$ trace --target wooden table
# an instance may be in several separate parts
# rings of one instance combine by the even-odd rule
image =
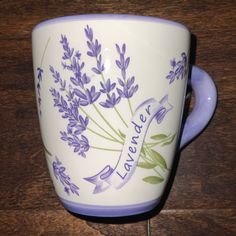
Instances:
[[[193,1],[156,1],[120,0],[74,1],[2,0],[0,4],[0,93],[0,147],[0,235],[97,235],[178,235],[215,235],[236,235],[236,157],[235,153],[236,127],[236,112],[235,108],[236,96],[235,64],[236,48],[235,40],[236,36],[236,1]],[[178,21],[188,25],[190,29],[197,39],[195,54],[195,64],[208,71],[213,78],[218,88],[218,106],[214,117],[206,130],[194,141],[182,151],[172,188],[164,206],[159,214],[148,214],[144,217],[121,221],[106,221],[94,222],[90,220],[78,218],[67,212],[60,204],[55,194],[49,176],[43,152],[36,109],[32,69],[31,46],[31,31],[33,26],[43,20],[64,15],[79,14],[83,13],[128,13],[162,17]]]

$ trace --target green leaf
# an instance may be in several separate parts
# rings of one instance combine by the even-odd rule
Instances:
[[[170,144],[174,141],[176,134],[174,134],[169,141],[166,142],[161,145],[161,146],[165,146]]]
[[[167,169],[167,165],[165,160],[160,153],[156,152],[155,150],[151,149],[150,151],[150,155],[152,159],[154,162],[155,163],[161,167],[165,169]]]
[[[118,130],[121,137],[124,139],[126,138],[126,135],[122,132],[119,130]]]
[[[154,163],[144,162],[139,162],[137,166],[141,168],[148,169],[152,169],[156,167],[158,165]]]
[[[150,138],[154,140],[159,140],[157,141],[161,140],[166,139],[168,136],[164,134],[156,134],[158,135],[154,135],[150,137]]]
[[[143,178],[143,181],[146,182],[150,184],[156,184],[160,183],[164,181],[164,179],[156,176],[150,176]]]
[[[141,152],[142,154],[146,155],[146,153],[144,147],[142,145]]]

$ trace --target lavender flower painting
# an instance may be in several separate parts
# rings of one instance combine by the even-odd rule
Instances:
[[[75,194],[79,196],[79,189],[76,185],[71,182],[71,178],[65,173],[66,169],[62,164],[60,160],[56,157],[52,164],[53,168],[53,172],[56,179],[60,181],[60,182],[64,187],[64,192],[65,192],[69,195],[70,193]]]
[[[42,99],[41,98],[41,84],[43,80],[43,76],[44,70],[42,69],[43,65],[44,58],[50,39],[50,37],[47,41],[47,42],[44,49],[40,63],[40,65],[41,66],[37,67],[37,80],[36,85],[37,97],[38,109],[40,117],[42,115],[41,106]]]
[[[169,84],[173,83],[176,80],[182,79],[186,76],[187,72],[187,65],[188,65],[187,61],[187,57],[186,53],[183,52],[181,55],[181,59],[180,60],[176,62],[175,58],[170,61],[171,69],[166,77],[169,81]]]
[[[41,106],[41,85],[40,85],[42,81],[43,73],[43,69],[39,67],[37,69],[37,77],[38,81],[36,85],[37,91],[37,99],[39,110],[39,114],[42,115]]]
[[[48,66],[54,84],[50,89],[50,91],[55,109],[57,109],[61,117],[65,122],[65,126],[58,135],[62,141],[68,145],[79,157],[86,158],[88,152],[92,149],[110,152],[115,152],[119,156],[124,145],[126,136],[125,131],[131,118],[134,114],[134,110],[132,106],[132,98],[138,94],[139,90],[139,86],[136,81],[136,77],[129,71],[130,65],[133,61],[128,54],[128,45],[125,43],[114,43],[113,49],[117,56],[113,64],[119,74],[114,78],[106,77],[104,72],[106,68],[103,55],[102,45],[96,37],[92,28],[87,25],[84,29],[84,37],[86,41],[87,50],[85,55],[78,49],[71,45],[67,35],[62,34],[58,42],[61,46],[62,54],[60,67],[52,65]],[[138,167],[144,169],[150,169],[153,174],[144,178],[143,181],[150,184],[157,184],[164,181],[163,173],[169,170],[164,157],[157,150],[173,142],[176,135],[171,133],[167,135],[162,133],[154,135],[148,138],[151,142],[144,141],[141,152]],[[71,193],[79,195],[77,186],[71,183],[69,176],[65,174],[65,169],[57,158],[53,163],[54,175],[64,186],[67,193]],[[170,84],[176,79],[182,79],[186,71],[186,54],[182,52],[181,59],[177,63],[174,59],[171,63],[171,70],[166,78]],[[110,145],[102,147],[97,145],[90,140],[91,135],[97,136],[107,142],[120,145],[120,148],[109,148]],[[104,114],[104,110],[114,111],[122,126],[117,128]],[[164,117],[173,107],[171,106],[167,109],[162,110],[156,116],[157,124],[161,123]],[[120,107],[121,101],[127,105],[130,113],[124,118],[120,111]],[[89,69],[85,63],[85,58],[88,58],[93,64]],[[62,70],[67,71],[67,78],[63,77]],[[43,70],[39,68],[39,77],[42,76]],[[99,116],[100,123],[96,120],[95,116]]]

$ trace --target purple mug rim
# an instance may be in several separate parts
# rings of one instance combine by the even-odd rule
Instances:
[[[77,15],[65,16],[49,19],[41,22],[36,25],[32,30],[33,33],[36,29],[42,28],[41,27],[57,23],[66,22],[80,21],[91,20],[129,20],[138,21],[149,22],[165,24],[174,26],[187,30],[189,33],[190,31],[187,26],[181,23],[171,20],[158,17],[149,16],[145,16],[128,14],[80,14],[82,15]]]

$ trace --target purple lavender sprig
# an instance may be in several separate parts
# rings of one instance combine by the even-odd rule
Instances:
[[[66,81],[62,79],[60,73],[50,66],[50,70],[54,79],[54,82],[60,86],[60,91],[55,90],[57,89],[51,88],[50,91],[54,100],[54,106],[57,107],[63,118],[68,120],[66,131],[61,131],[61,139],[67,142],[68,146],[73,147],[75,153],[84,157],[86,157],[86,153],[90,147],[88,139],[82,134],[87,128],[89,121],[88,117],[83,117],[79,112],[79,106],[86,106],[96,102],[100,95],[100,91],[96,91],[96,87],[92,85],[89,89],[88,85],[92,79],[83,72],[85,64],[81,59],[81,53],[70,47],[69,43],[65,35],[61,35],[61,39],[60,42],[62,46],[63,50],[62,63],[63,68],[73,73],[73,76],[70,77],[71,84],[67,85]],[[59,93],[66,92],[66,99]]]
[[[99,104],[105,108],[112,108],[118,104],[120,102],[121,98],[122,97],[118,96],[113,92],[112,92],[116,86],[116,83],[111,83],[111,80],[109,79],[104,83],[105,82],[100,82],[101,87],[100,92],[106,94],[106,98],[105,102],[99,102]]]
[[[61,35],[61,39],[60,43],[62,44],[64,50],[64,54],[62,58],[62,59],[66,60],[67,59],[71,59],[74,52],[74,48],[70,48],[69,45],[67,38],[65,35]]]
[[[88,125],[89,121],[88,117],[83,118],[83,116],[79,114],[79,101],[76,99],[74,99],[70,102],[66,101],[60,93],[53,88],[51,88],[50,91],[54,99],[54,107],[57,107],[60,113],[62,113],[62,118],[67,119],[68,119],[67,130],[65,131],[61,131],[61,138],[62,140],[67,142],[69,146],[73,147],[74,148],[74,152],[77,153],[83,157],[86,157],[85,153],[89,150],[89,143],[87,138],[82,134],[86,129]]]
[[[117,43],[116,45],[116,49],[119,55],[119,60],[116,60],[116,64],[119,69],[120,69],[121,73],[121,78],[118,78],[118,82],[121,87],[121,89],[117,87],[117,91],[120,96],[121,97],[129,99],[130,98],[136,93],[138,89],[138,85],[133,83],[136,81],[134,76],[130,77],[132,78],[127,78],[127,74],[126,71],[129,65],[130,61],[130,57],[125,58],[126,48],[126,44],[123,44],[121,48]]]
[[[101,45],[98,41],[97,39],[94,39],[93,32],[92,28],[91,28],[87,25],[88,26],[84,29],[87,40],[88,49],[87,54],[88,56],[96,58],[97,66],[92,68],[92,71],[97,74],[102,76],[103,80],[104,81],[100,82],[101,87],[100,92],[106,95],[106,100],[98,103],[105,108],[112,108],[119,103],[121,98],[111,91],[116,87],[116,83],[111,83],[111,81],[109,78],[106,82],[103,76],[103,72],[105,69],[104,63],[102,61],[101,49]]]
[[[74,48],[70,48],[69,43],[66,36],[65,35],[61,35],[61,39],[60,42],[63,48],[63,51],[64,53],[62,57],[62,64],[63,68],[73,72],[73,75],[75,76],[70,77],[71,82],[76,86],[80,86],[83,90],[85,88],[83,87],[91,81],[91,79],[86,73],[82,73],[85,63],[83,62],[81,62],[81,53],[78,51],[76,51],[76,53]]]
[[[79,138],[77,131],[72,131],[74,130],[70,127],[67,127],[67,132],[64,131],[63,133],[61,130],[61,139],[68,142],[68,145],[74,148],[74,152],[76,152],[80,155],[85,158],[86,156],[86,154],[85,154],[89,149],[90,147],[88,139],[83,135],[82,134]]]
[[[91,86],[91,88],[90,89],[86,89],[83,93],[82,91],[78,89],[74,89],[74,93],[77,97],[78,95],[79,100],[79,104],[82,106],[86,106],[90,104],[94,104],[92,103],[96,102],[100,95],[100,92],[96,92],[95,86]]]
[[[39,67],[37,69],[37,75],[38,81],[36,85],[38,96],[37,102],[38,101],[39,112],[40,116],[42,114],[41,107],[41,103],[42,99],[41,98],[41,87],[40,83],[42,82],[43,74],[43,69]]]
[[[175,58],[170,61],[171,69],[166,77],[169,81],[169,84],[173,83],[175,80],[175,79],[179,80],[180,79],[182,80],[187,73],[187,58],[186,53],[183,52],[181,55],[181,59],[177,62],[176,62]]]
[[[54,175],[56,178],[56,179],[60,181],[64,187],[64,191],[69,195],[70,193],[75,194],[79,196],[79,187],[78,187],[73,183],[71,181],[70,176],[65,173],[66,169],[62,164],[60,160],[56,157],[55,158],[55,162],[54,160],[52,164],[53,168]]]
[[[91,28],[87,25],[88,26],[84,29],[85,33],[86,36],[88,40],[87,39],[87,44],[89,49],[87,52],[87,54],[88,56],[96,58],[97,64],[97,66],[92,68],[92,71],[97,74],[101,74],[105,69],[104,63],[102,61],[101,49],[101,45],[96,38],[95,41],[93,37],[93,32],[92,28]]]
[[[43,69],[39,67],[37,69],[38,74],[37,75],[38,80],[41,82],[42,81]]]
[[[49,68],[51,72],[54,79],[55,84],[56,83],[59,83],[60,85],[60,91],[65,91],[66,86],[66,82],[67,81],[63,80],[62,79],[59,72],[54,69],[53,66],[50,66]]]
[[[51,87],[50,91],[53,97],[54,103],[54,107],[57,107],[60,113],[62,113],[62,118],[67,119],[68,121],[67,128],[67,132],[61,130],[61,139],[67,142],[69,146],[74,147],[74,152],[81,156],[86,157],[85,153],[89,150],[89,145],[88,141],[84,135],[81,134],[86,130],[88,125],[89,121],[88,117],[84,117],[79,114],[79,108],[80,102],[75,96],[75,92],[71,88],[67,95],[67,102],[63,97],[56,89],[52,88]],[[60,84],[60,91],[65,91],[66,82],[62,80],[60,74],[50,65],[50,70],[54,78],[54,82]]]
[[[69,78],[74,86],[81,88],[74,88],[73,91],[74,95],[76,95],[79,99],[80,105],[82,106],[86,106],[95,102],[96,102],[100,95],[100,94],[99,90],[97,93],[95,86],[91,86],[91,88],[85,88],[85,85],[90,83],[91,79],[87,74],[82,72],[83,69],[85,64],[84,62],[80,62],[81,60],[81,54],[78,50],[74,56],[74,48],[70,48],[67,38],[65,35],[61,35],[61,40],[60,42],[62,45],[64,52],[62,64],[63,68],[73,72],[74,76]],[[66,63],[65,61],[69,61],[69,64],[68,62]]]

